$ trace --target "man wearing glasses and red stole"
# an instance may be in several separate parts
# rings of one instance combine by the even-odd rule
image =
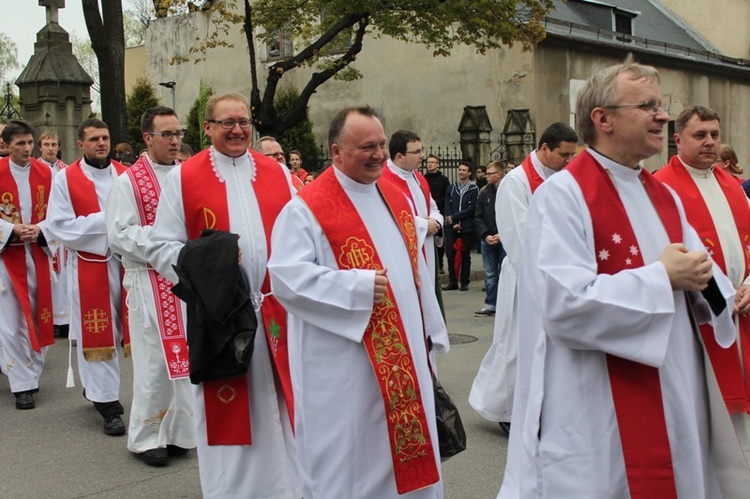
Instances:
[[[162,275],[174,283],[184,284],[173,267],[188,250],[207,238],[201,236],[204,230],[213,229],[239,238],[229,249],[240,253],[238,274],[248,283],[257,322],[252,355],[247,372],[227,378],[202,381],[196,387],[194,401],[200,478],[204,497],[272,497],[298,499],[303,496],[299,483],[295,454],[292,393],[286,349],[286,313],[271,294],[266,265],[270,252],[271,229],[280,210],[294,194],[288,169],[276,161],[248,148],[251,140],[251,124],[247,100],[242,94],[229,93],[212,96],[206,105],[204,131],[211,141],[211,146],[172,170],[164,183],[150,245],[147,250],[147,261]],[[204,266],[224,256],[215,252],[207,258]],[[188,306],[188,341],[193,334]],[[191,378],[194,373],[193,355],[205,352],[194,352],[191,346]],[[238,257],[234,256],[233,265],[237,267]],[[218,283],[218,291],[225,292]]]
[[[695,231],[688,225],[680,199],[641,166],[641,161],[661,152],[665,141],[663,130],[670,117],[661,103],[659,76],[653,67],[636,64],[630,58],[622,64],[601,69],[588,80],[578,95],[576,112],[580,136],[588,146],[565,169],[544,182],[531,199],[525,231],[526,242],[519,283],[519,368],[510,439],[511,445],[500,497],[653,498],[746,498],[750,475],[725,407],[707,362],[695,323],[712,323],[715,341],[723,348],[731,346],[736,336],[731,317],[735,290],[729,281],[713,263]]]
[[[171,456],[185,455],[195,444],[192,391],[189,380],[189,366],[184,317],[181,302],[170,290],[173,284],[146,265],[146,250],[163,183],[168,173],[180,163],[175,159],[180,151],[183,132],[175,112],[170,108],[158,106],[147,110],[141,117],[142,135],[149,153],[142,156],[116,180],[107,201],[106,216],[108,238],[113,252],[121,256],[125,272],[124,285],[128,293],[134,381],[127,447],[150,466],[166,466]]]

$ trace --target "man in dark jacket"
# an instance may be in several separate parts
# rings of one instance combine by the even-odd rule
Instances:
[[[429,155],[426,162],[427,167],[427,171],[424,175],[429,185],[431,195],[438,207],[439,212],[444,216],[445,202],[446,194],[451,184],[449,179],[439,169],[440,165],[439,160],[435,155]],[[437,262],[440,274],[444,274],[443,259],[446,245],[442,245],[436,245],[437,249]]]
[[[479,192],[475,213],[475,222],[476,232],[480,237],[481,251],[485,276],[485,285],[486,295],[483,308],[473,314],[478,317],[494,316],[496,307],[498,283],[501,264],[506,255],[499,237],[496,220],[495,204],[497,189],[503,176],[503,166],[500,162],[494,161],[487,166],[486,174],[487,186]]]
[[[458,281],[460,277],[461,291],[468,291],[470,268],[470,252],[472,245],[472,238],[475,230],[474,223],[474,214],[479,191],[476,185],[469,180],[472,168],[471,162],[463,160],[459,163],[458,174],[458,181],[452,184],[446,195],[445,208],[445,246],[449,269],[449,283],[441,289],[446,290],[452,290],[459,289]],[[460,266],[460,276],[459,271],[455,268]]]

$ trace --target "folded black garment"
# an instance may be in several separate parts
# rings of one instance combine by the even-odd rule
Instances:
[[[175,270],[179,278],[178,283],[171,290],[187,304],[187,337],[190,365],[190,379],[193,384],[211,380],[226,379],[246,374],[250,364],[258,322],[250,296],[251,292],[248,282],[239,266],[238,235],[226,231],[204,230],[200,238],[188,242],[180,252]]]

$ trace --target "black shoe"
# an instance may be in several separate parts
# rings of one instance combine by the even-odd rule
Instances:
[[[457,283],[450,283],[445,285],[440,289],[445,290],[455,290],[459,289]]]
[[[460,291],[468,291],[469,288],[468,284],[464,284],[460,286]]]
[[[474,311],[474,316],[477,317],[490,317],[495,315],[495,311],[494,310],[490,310],[486,308],[482,308],[482,309],[475,312]]]
[[[189,449],[184,448],[174,445],[167,445],[167,452],[170,457],[178,457],[187,455],[189,451]]]
[[[16,403],[16,408],[20,410],[26,410],[35,408],[35,402],[31,393],[31,391],[25,391],[23,392],[15,393]]]
[[[156,448],[154,449],[150,449],[144,452],[137,454],[137,457],[141,459],[144,463],[150,466],[158,467],[162,467],[168,465],[168,452],[166,448]]]
[[[111,415],[105,417],[104,432],[106,435],[113,436],[120,436],[126,434],[126,429],[120,415]]]
[[[54,337],[67,339],[69,336],[69,325],[65,324],[63,325],[55,325],[54,328]]]
[[[511,429],[511,423],[507,422],[500,422],[499,424],[501,432],[504,436],[509,437]]]

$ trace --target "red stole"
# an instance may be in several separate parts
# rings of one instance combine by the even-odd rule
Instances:
[[[198,238],[204,229],[230,230],[231,225],[225,184],[218,177],[212,166],[210,157],[213,147],[199,153],[181,165],[182,193],[186,225],[189,240]],[[250,422],[248,377],[244,375],[230,379],[203,382],[208,445],[248,445],[252,444]],[[272,360],[286,403],[292,425],[294,424],[294,407],[288,355],[286,311],[271,293],[269,276],[266,272],[261,291],[264,296],[261,306],[261,314]],[[291,198],[287,177],[277,162],[253,151],[249,151],[256,171],[253,186],[259,205],[269,258],[271,254],[270,244],[272,228],[281,209]]]
[[[731,347],[726,349],[719,346],[715,339],[712,326],[705,324],[699,327],[724,399],[730,413],[750,412],[750,332],[750,317],[745,314],[739,314],[739,332],[743,350],[742,354],[744,362],[740,362],[740,355],[736,341]],[[715,225],[707,206],[696,184],[676,154],[666,166],[654,174],[657,178],[672,187],[679,195],[683,203],[687,219],[697,232],[716,264],[726,273],[726,262]],[[718,168],[714,168],[713,173],[730,207],[744,252],[745,265],[744,276],[748,275],[750,256],[748,249],[750,245],[750,208],[747,197],[735,178]],[[743,374],[743,363],[746,369]]]
[[[632,499],[677,498],[658,369],[608,354],[606,359],[630,492]],[[630,220],[614,184],[606,170],[585,150],[566,168],[580,185],[592,219],[595,253],[599,274],[615,274],[623,270],[641,267],[644,263]],[[644,169],[639,175],[672,243],[682,241],[682,226],[676,203],[670,192]]]
[[[187,345],[180,300],[177,296],[170,292],[173,284],[149,266],[147,271],[151,285],[156,311],[157,324],[161,339],[164,356],[170,379],[188,378],[190,370]],[[152,226],[155,220],[157,207],[161,192],[161,187],[148,157],[142,157],[125,172],[129,177],[137,207],[141,226]]]
[[[113,359],[115,354],[114,329],[110,315],[112,308],[109,291],[108,257],[78,250],[78,276],[80,303],[83,357],[88,361],[105,361]],[[71,203],[76,217],[86,216],[103,211],[98,202],[95,185],[84,173],[80,158],[65,169]],[[130,344],[125,301],[126,295],[122,290],[121,311],[123,335],[123,342],[126,358],[130,353]],[[111,166],[119,175],[125,171],[125,167],[116,161],[111,161]]]
[[[29,244],[36,274],[36,317],[34,317],[27,276],[26,253],[27,244],[18,241],[7,246],[0,256],[4,262],[23,313],[27,328],[31,348],[36,352],[41,352],[41,347],[54,344],[54,337],[52,315],[52,302],[50,268],[48,257],[37,243]],[[19,220],[18,223],[37,225],[45,218],[47,209],[52,177],[52,171],[45,165],[31,158],[29,177],[29,185],[34,205],[31,211],[31,220]],[[21,216],[19,189],[11,172],[9,157],[0,160],[0,197],[3,203],[15,204],[17,215]]]
[[[544,181],[544,180],[538,173],[534,167],[531,159],[531,155],[528,155],[524,160],[521,165],[528,179],[532,195],[535,191]]]
[[[304,187],[306,187],[304,183],[300,178],[293,174],[290,175],[291,178],[291,182],[294,188],[298,191]]]
[[[416,371],[400,313],[389,283],[384,298],[374,307],[370,321],[363,337],[363,343],[368,355],[382,395],[392,454],[394,472],[398,493],[403,494],[430,486],[440,480]],[[308,206],[320,225],[334,253],[340,269],[383,269],[382,265],[373,242],[355,207],[335,176],[334,169],[330,168],[298,195]],[[387,181],[378,180],[377,186],[399,229],[409,252],[415,283],[418,289],[419,283],[417,267],[418,253],[416,231],[411,210],[401,191]]]
[[[416,202],[413,198],[407,181],[403,178],[391,170],[388,165],[386,159],[386,163],[383,169],[383,173],[379,182],[382,183],[383,181],[391,183],[396,186],[410,199],[416,210],[417,210]],[[428,183],[422,174],[414,170],[414,175],[418,182],[423,195],[425,199],[427,216],[429,217],[430,213],[430,202],[431,196]]]

